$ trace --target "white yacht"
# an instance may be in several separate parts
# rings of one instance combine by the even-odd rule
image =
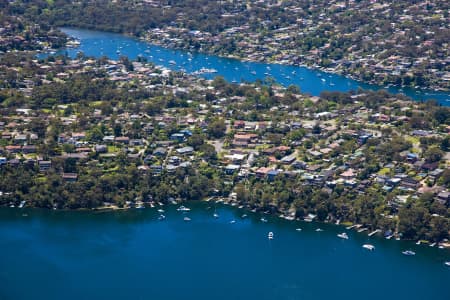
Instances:
[[[364,244],[362,247],[371,251],[375,250],[375,246],[374,246],[370,244]]]
[[[190,221],[192,220],[188,217],[184,217],[184,219],[182,220],[186,221]]]
[[[448,261],[444,263],[445,265],[450,267],[450,261]]]
[[[344,233],[337,234],[338,237],[344,239],[348,239],[349,238],[347,234],[348,233],[342,232]]]
[[[157,211],[162,214],[162,213],[166,212],[162,209],[158,209]]]
[[[296,228],[296,231],[302,231],[302,228]]]
[[[182,207],[181,205],[178,209],[177,207],[177,211],[180,211],[185,212],[190,211],[190,208],[188,208],[182,205]]]
[[[408,250],[404,250],[406,251],[402,251],[402,254],[409,256],[414,256],[416,253],[414,251]]]
[[[274,237],[274,236],[273,232],[269,232],[268,235],[268,239],[272,240]]]

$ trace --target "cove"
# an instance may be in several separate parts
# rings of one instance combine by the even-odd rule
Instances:
[[[0,299],[254,299],[401,299],[416,300],[429,299],[440,300],[448,299],[448,284],[450,280],[450,268],[442,263],[450,258],[450,251],[426,246],[417,246],[412,242],[389,240],[374,236],[369,238],[366,233],[348,232],[349,240],[339,239],[336,234],[346,230],[341,226],[284,220],[267,216],[268,223],[261,223],[260,214],[248,212],[248,218],[242,218],[243,211],[230,207],[200,202],[185,203],[192,211],[185,213],[176,210],[176,205],[164,206],[165,221],[158,220],[157,208],[135,209],[124,211],[57,211],[33,209],[0,208],[0,283]],[[400,253],[406,249],[415,250],[417,256],[405,256]],[[376,246],[373,252],[361,247],[365,242]],[[269,230],[275,233],[273,241],[267,238]],[[187,216],[192,219],[188,223],[182,219]],[[214,212],[219,213],[219,218],[212,217]],[[315,232],[319,226],[323,232]]]
[[[182,70],[188,73],[196,72],[203,68],[216,70],[216,73],[205,73],[200,75],[209,79],[221,74],[229,82],[240,82],[245,81],[252,82],[258,79],[262,80],[268,77],[273,78],[276,82],[286,86],[293,84],[299,86],[302,92],[317,96],[323,91],[344,91],[357,90],[358,88],[375,90],[384,89],[392,93],[402,93],[418,101],[433,99],[446,106],[450,106],[450,93],[410,88],[390,87],[383,87],[364,83],[339,75],[332,74],[297,66],[263,63],[248,62],[199,53],[191,53],[187,51],[170,49],[158,46],[123,35],[98,31],[69,28],[60,28],[66,34],[80,41],[80,46],[76,48],[69,48],[59,51],[60,54],[66,53],[73,58],[80,51],[86,55],[95,57],[106,56],[112,59],[117,59],[121,54],[133,59],[142,56],[158,65],[164,66],[173,70]]]

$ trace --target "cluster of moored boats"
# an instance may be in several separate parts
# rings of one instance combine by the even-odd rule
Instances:
[[[191,209],[182,205],[177,208],[178,212],[186,213],[191,211]],[[350,238],[346,232],[342,232],[337,234],[337,238],[338,237],[344,240],[348,240]],[[361,247],[370,251],[375,251],[375,246],[371,244],[363,244]],[[409,250],[405,250],[401,253],[406,256],[413,256],[417,254],[413,251]],[[163,214],[165,211],[162,209],[158,209],[159,216],[158,219],[163,220],[167,217]],[[274,233],[271,231],[267,233],[267,237],[270,241],[274,239]],[[216,210],[214,210],[213,217],[217,219],[220,217]],[[267,218],[261,216],[260,221],[266,223],[268,222]],[[191,217],[186,216],[182,219],[187,222],[191,221]],[[450,260],[443,263],[450,268]],[[315,231],[320,232],[325,231],[320,228],[316,228]],[[240,216],[243,219],[247,217],[247,213]],[[236,223],[236,220],[232,220],[228,223],[232,224]],[[302,228],[296,228],[295,230],[299,232],[302,231]],[[377,231],[370,233],[369,236],[371,236],[379,231]],[[312,221],[313,218],[308,218]],[[212,207],[208,207],[209,210]],[[346,229],[352,229],[351,227]]]
[[[349,238],[348,234],[346,232],[342,232],[342,233],[337,234],[337,238],[338,237],[342,239],[348,240]],[[371,251],[375,250],[375,246],[371,244],[363,244],[362,246],[363,248]]]
[[[217,73],[218,71],[216,69],[210,68],[202,68],[200,69],[191,73],[194,75],[197,75],[213,73]]]

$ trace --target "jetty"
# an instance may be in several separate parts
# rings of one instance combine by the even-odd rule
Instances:
[[[379,229],[376,230],[371,232],[367,235],[370,237],[377,233],[381,232],[381,230]]]

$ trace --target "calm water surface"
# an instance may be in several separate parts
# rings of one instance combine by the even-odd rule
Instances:
[[[349,231],[350,240],[341,240],[335,235],[346,229],[332,225],[288,221],[270,217],[268,223],[260,223],[260,214],[250,214],[245,220],[240,217],[243,211],[217,205],[218,220],[213,217],[213,209],[202,203],[190,203],[191,212],[184,214],[172,207],[165,207],[167,220],[157,221],[158,214],[155,209],[148,209],[112,212],[72,212],[0,208],[0,299],[343,299],[347,300],[358,299],[449,299],[450,268],[442,263],[450,258],[449,251],[402,241],[387,240]],[[360,247],[367,242],[374,244],[377,250],[370,252]],[[401,254],[407,248],[417,252],[416,256],[408,257]],[[273,230],[275,238],[269,241],[266,234]],[[189,216],[193,221],[183,222],[183,216]],[[315,232],[318,227],[324,228],[324,232]]]
[[[318,96],[322,91],[343,91],[356,90],[360,88],[377,90],[384,87],[366,84],[341,76],[313,70],[303,67],[274,64],[245,62],[234,59],[223,58],[216,56],[190,52],[182,50],[175,50],[157,46],[122,35],[97,31],[68,28],[62,28],[65,33],[80,40],[81,44],[78,48],[65,50],[71,56],[75,56],[77,52],[81,51],[89,56],[99,57],[104,55],[116,60],[121,55],[125,55],[133,59],[140,55],[155,63],[169,68],[173,70],[184,70],[189,73],[197,71],[202,68],[215,69],[218,73],[210,73],[201,75],[207,78],[212,78],[218,75],[223,76],[226,80],[239,82],[243,80],[252,81],[269,77],[286,86],[292,84],[299,85],[302,91]],[[435,99],[444,105],[450,105],[450,93],[408,88],[389,87],[385,90],[394,93],[403,93],[417,100]]]

